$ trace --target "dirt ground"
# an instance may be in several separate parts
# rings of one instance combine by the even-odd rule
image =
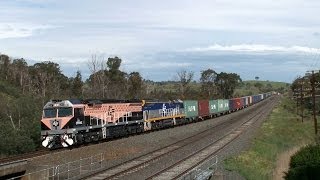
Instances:
[[[293,148],[280,154],[277,159],[277,163],[276,168],[273,173],[273,180],[281,180],[285,179],[283,177],[288,170],[289,169],[289,165],[291,156],[295,154],[298,150],[304,146],[306,145],[301,145]]]

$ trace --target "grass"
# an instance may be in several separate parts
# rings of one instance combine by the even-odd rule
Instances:
[[[287,87],[291,84],[283,82],[270,81],[254,80],[246,80],[248,81],[244,81],[244,83],[253,85],[258,82],[259,84],[260,82],[263,86],[267,86],[269,84],[274,88],[278,89],[281,88],[289,88]]]
[[[299,145],[314,142],[314,135],[313,122],[309,116],[305,122],[297,121],[298,117],[295,113],[294,101],[293,102],[287,98],[283,98],[280,104],[278,104],[264,123],[253,141],[250,148],[239,155],[225,160],[224,165],[227,170],[233,170],[238,172],[247,179],[272,179],[273,170],[276,168],[277,157],[280,153]]]

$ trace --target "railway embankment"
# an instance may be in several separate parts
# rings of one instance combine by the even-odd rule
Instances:
[[[287,151],[306,144],[314,142],[314,138],[313,121],[309,118],[305,118],[304,122],[301,122],[301,117],[296,114],[296,108],[293,101],[285,97],[284,96],[279,104],[275,107],[270,115],[257,132],[255,138],[252,139],[248,148],[239,154],[225,160],[224,165],[225,169],[233,172],[237,172],[246,179],[272,179],[276,177],[274,175],[277,171],[278,165],[283,163],[279,162],[280,155]],[[276,174],[281,178],[284,174],[284,172]],[[285,158],[283,161],[287,161]]]

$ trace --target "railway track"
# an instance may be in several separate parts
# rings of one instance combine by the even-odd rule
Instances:
[[[0,167],[21,162],[23,161],[27,161],[29,159],[45,155],[52,153],[58,153],[69,149],[63,149],[65,148],[52,150],[46,149],[42,149],[35,151],[17,155],[7,157],[3,158],[0,159]],[[217,128],[230,124],[229,120],[228,122],[224,122],[218,125]],[[204,131],[203,131],[196,135],[204,134],[209,132],[213,130],[212,129],[208,129]],[[188,137],[177,142],[175,143],[181,143],[181,142],[189,139],[194,137],[194,136],[192,137]],[[116,140],[122,138],[120,137],[118,138],[111,139],[112,140]],[[168,147],[173,145],[171,143],[167,148],[170,148]],[[104,142],[99,142],[102,143]],[[108,140],[110,141],[110,139]],[[94,144],[93,142],[92,144]],[[79,148],[81,148],[80,146]]]
[[[28,161],[28,160],[36,157],[45,156],[43,155],[58,153],[66,150],[68,149],[57,149],[53,151],[48,149],[41,149],[39,150],[30,152],[13,156],[11,156],[3,158],[0,159],[0,167],[9,165],[17,163],[24,161]]]
[[[144,168],[150,164],[150,163],[155,162],[163,157],[168,156],[173,152],[183,148],[208,136],[218,129],[221,129],[226,126],[232,124],[232,119],[227,121],[226,121],[219,124],[213,128],[202,131],[192,136],[188,137],[166,146],[151,152],[135,158],[125,162],[119,165],[114,166],[107,169],[99,172],[94,175],[87,177],[89,179],[118,179],[125,176],[138,171]],[[217,140],[214,141],[203,148],[190,155],[185,158],[178,161],[174,164],[156,173],[149,177],[149,179],[156,178],[170,169],[176,167],[180,164],[185,162],[187,159],[192,157],[201,151],[203,151],[225,139],[229,136],[233,136],[235,132],[239,133],[240,132],[237,127],[231,131]],[[253,119],[258,119],[264,114],[263,111],[267,108],[261,105],[258,107],[259,111],[252,116],[245,122],[241,123],[240,128],[243,127],[242,131],[255,122]],[[241,134],[241,133],[233,138],[229,138],[229,142],[224,146],[220,148],[224,147]],[[165,176],[164,175],[165,179],[171,179]],[[274,106],[271,103],[270,107]]]
[[[7,157],[3,158],[0,159],[0,166],[5,166],[3,165],[11,164],[16,162],[25,160],[35,157],[48,154],[49,153],[51,152],[48,150],[43,149],[41,150],[31,152],[18,155],[12,156]]]
[[[169,166],[157,172],[151,176],[146,179],[178,179],[189,172],[190,171],[195,168],[206,160],[215,155],[219,153],[219,152],[245,132],[245,130],[258,120],[260,118],[264,115],[265,115],[267,111],[265,112],[261,112],[261,111],[258,113],[252,118],[245,122],[239,127],[233,130],[229,133],[221,137],[217,140],[198,150],[184,158]]]

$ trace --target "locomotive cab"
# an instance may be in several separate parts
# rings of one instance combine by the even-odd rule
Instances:
[[[83,107],[75,107],[69,100],[61,101],[56,100],[52,100],[45,105],[43,110],[43,114],[41,122],[41,134],[43,139],[42,144],[45,147],[53,148],[54,147],[62,147],[60,146],[66,147],[74,144],[73,136],[70,128],[83,124],[84,117],[83,112]]]

